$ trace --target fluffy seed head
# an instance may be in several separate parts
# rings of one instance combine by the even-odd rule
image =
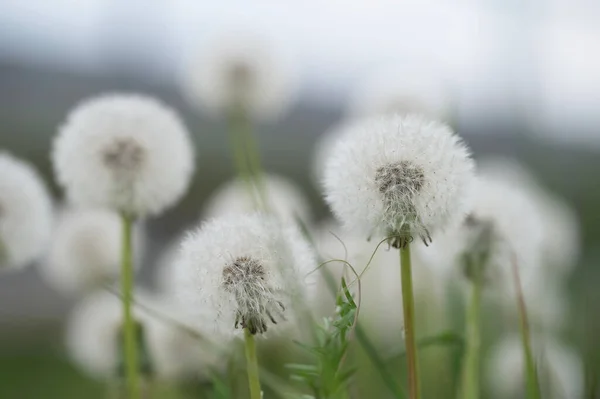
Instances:
[[[276,55],[267,43],[247,35],[236,35],[232,34],[215,41],[205,52],[197,56],[187,69],[183,86],[186,93],[194,103],[215,113],[223,114],[238,106],[242,107],[253,116],[263,118],[272,118],[282,113],[289,106],[294,86],[291,76],[282,59]]]
[[[472,277],[475,271],[479,272],[485,284],[492,287],[501,288],[513,288],[512,271],[513,260],[516,260],[522,283],[527,284],[535,279],[539,272],[543,234],[543,224],[535,198],[518,186],[507,181],[495,179],[490,176],[479,176],[472,187],[472,210],[459,228],[445,232],[428,250],[423,250],[422,256],[429,259],[429,263],[448,276],[455,273]]]
[[[51,247],[46,261],[40,264],[40,273],[48,283],[57,290],[66,294],[78,294],[95,289],[117,278],[120,274],[122,235],[121,219],[118,214],[108,210],[96,209],[70,209],[62,212],[52,239]],[[142,253],[143,239],[140,229],[136,228],[134,235],[134,259],[138,260]]]
[[[58,182],[65,190],[70,200],[79,205],[107,208],[137,216],[154,215],[173,205],[187,190],[194,167],[194,155],[188,132],[175,112],[155,99],[146,96],[126,94],[112,94],[89,99],[76,106],[60,129],[54,143],[52,158]]]
[[[584,372],[582,362],[578,355],[569,348],[551,339],[538,336],[534,336],[533,347],[542,393],[542,397],[552,399],[575,398],[583,398]],[[525,384],[524,377],[524,364],[522,342],[518,336],[509,336],[492,348],[487,367],[487,379],[494,396],[500,398],[512,398],[523,397]]]
[[[144,308],[136,306],[133,308],[135,320],[143,326],[145,353],[139,354],[143,366],[165,379],[182,378],[207,374],[209,366],[213,366],[217,360],[214,351],[210,351],[200,342],[185,331],[164,322],[145,310],[149,308],[178,321],[178,323],[186,324],[186,318],[167,299],[155,296],[145,291],[136,290],[136,299]],[[66,345],[72,359],[89,374],[100,379],[117,378],[122,356],[119,352],[122,338],[122,307],[119,298],[110,292],[102,291],[94,293],[83,299],[70,315],[66,333]]]
[[[254,334],[273,330],[289,321],[296,322],[298,307],[311,297],[314,274],[309,273],[316,268],[316,260],[308,244],[297,229],[291,224],[281,224],[271,216],[255,213],[244,215],[230,215],[208,221],[187,237],[183,243],[179,258],[175,265],[180,297],[184,305],[200,316],[214,321],[215,328],[222,333],[231,334],[238,328],[247,328]]]
[[[278,217],[291,222],[298,220],[308,223],[311,219],[310,205],[304,194],[293,182],[281,176],[269,174],[262,176],[261,182],[263,186],[268,209]],[[204,209],[203,215],[208,218],[233,214],[250,213],[257,210],[257,206],[262,196],[254,183],[249,187],[247,182],[239,178],[226,183],[220,187],[209,199]],[[253,194],[250,194],[250,188]]]
[[[478,163],[481,174],[518,186],[522,191],[527,192],[536,202],[544,226],[543,231],[542,254],[544,267],[550,272],[562,276],[571,271],[578,261],[581,249],[581,242],[579,220],[573,209],[562,199],[542,186],[529,169],[514,160],[501,158],[485,159]]]
[[[50,236],[52,221],[52,204],[46,187],[34,169],[28,164],[14,157],[6,152],[0,151],[0,270],[20,269],[41,255]]]
[[[325,167],[324,183],[326,199],[337,218],[353,231],[361,231],[366,235],[382,236],[401,235],[401,239],[391,242],[395,247],[414,237],[420,237],[427,242],[436,231],[458,223],[462,220],[468,207],[468,193],[473,173],[473,163],[467,149],[460,139],[445,125],[417,115],[371,118],[350,123],[333,148]]]

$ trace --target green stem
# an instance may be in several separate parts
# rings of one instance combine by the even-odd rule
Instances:
[[[408,373],[409,399],[420,399],[420,391],[417,358],[417,351],[415,339],[415,315],[411,265],[410,244],[408,242],[400,248],[401,277],[405,335],[405,344],[407,357]]]
[[[256,193],[253,189],[251,193],[258,209],[266,210],[269,209],[266,196],[262,169],[260,159],[260,155],[256,141],[252,132],[252,124],[247,111],[242,104],[235,104],[231,106],[230,113],[231,130],[237,144],[244,170],[251,188],[256,188]]]
[[[468,305],[466,317],[466,351],[463,362],[461,397],[464,399],[477,399],[480,397],[479,386],[479,361],[481,341],[480,332],[480,318],[481,296],[481,279],[474,276],[471,289],[471,297]]]
[[[527,399],[541,399],[541,395],[537,372],[531,346],[530,335],[530,331],[527,314],[525,302],[519,276],[517,264],[515,259],[513,259],[512,265],[516,291],[521,335],[526,368],[526,381]]]
[[[249,194],[256,206],[257,202],[252,185],[251,171],[247,161],[243,141],[240,134],[239,119],[236,112],[232,109],[229,114],[228,120],[229,124],[229,128],[228,129],[230,144],[233,154],[235,168],[238,175],[244,182],[247,186]]]
[[[135,326],[132,314],[133,286],[133,270],[132,247],[132,218],[124,213],[122,217],[123,236],[121,273],[122,293],[123,315],[124,321],[123,332],[123,344],[125,359],[125,363],[127,395],[127,399],[134,399],[140,397],[138,373],[137,348]]]
[[[256,347],[254,337],[247,328],[244,328],[245,342],[245,350],[247,365],[247,370],[250,393],[250,399],[261,399],[262,395],[259,377],[258,360],[257,362]]]

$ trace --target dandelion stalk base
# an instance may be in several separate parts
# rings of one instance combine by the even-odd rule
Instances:
[[[247,372],[251,399],[261,399],[262,396],[259,375],[258,363],[256,351],[256,346],[254,336],[249,330],[248,328],[244,328],[245,344],[245,352],[247,364]]]
[[[125,363],[125,373],[127,394],[127,398],[134,399],[140,397],[138,370],[137,348],[135,328],[132,312],[133,290],[133,271],[132,248],[132,218],[127,215],[122,215],[123,235],[121,273],[122,293],[123,315],[123,343]]]
[[[526,385],[527,399],[541,399],[541,395],[540,388],[535,361],[534,360],[531,346],[530,331],[525,302],[516,259],[512,259],[512,264],[513,274],[515,285],[515,289],[516,293],[522,344],[526,370]]]
[[[481,340],[480,335],[480,318],[481,296],[481,279],[476,275],[471,282],[471,297],[467,307],[466,322],[466,351],[463,360],[461,399],[477,399],[480,397],[479,386],[479,361]]]
[[[417,358],[417,352],[415,340],[415,320],[414,301],[411,264],[410,244],[408,243],[400,248],[401,279],[405,336],[405,340],[408,368],[409,399],[420,399],[420,391]]]

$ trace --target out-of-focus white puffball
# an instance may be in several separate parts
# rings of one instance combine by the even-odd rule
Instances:
[[[451,111],[450,94],[448,88],[441,77],[434,73],[427,73],[423,71],[410,71],[397,68],[393,70],[379,71],[370,77],[357,88],[352,96],[348,109],[348,114],[350,118],[400,114],[401,115],[417,113],[425,115],[432,119],[445,121],[449,119]]]
[[[215,114],[225,114],[240,106],[253,117],[264,119],[273,119],[284,113],[289,107],[295,96],[296,86],[292,67],[273,44],[246,32],[231,33],[215,39],[189,61],[182,82],[183,90],[194,104]]]
[[[223,369],[227,363],[227,357],[230,352],[230,348],[222,344],[218,336],[210,335],[208,330],[199,330],[191,318],[182,312],[172,298],[161,296],[152,298],[143,304],[153,309],[158,309],[162,315],[168,315],[169,319],[177,320],[177,326],[160,319],[150,317],[148,322],[147,335],[148,345],[158,376],[163,379],[172,380],[195,378],[205,379],[209,377],[211,371],[218,371]],[[202,336],[201,340],[194,332],[199,332]]]
[[[292,222],[299,220],[309,224],[312,218],[309,201],[299,187],[289,179],[275,174],[262,175],[259,182],[262,186],[267,210],[279,218]],[[249,213],[260,209],[259,205],[263,199],[258,185],[254,183],[248,183],[239,177],[222,185],[208,200],[203,212],[204,218],[209,218],[237,214]]]
[[[135,94],[108,94],[86,100],[77,105],[69,114],[54,141],[52,159],[57,181],[66,191],[67,197],[76,205],[107,208],[136,217],[159,214],[176,203],[187,191],[194,168],[194,149],[187,129],[175,111],[153,98]]]
[[[441,277],[452,280],[469,274],[464,257],[481,253],[485,258],[482,275],[487,292],[510,293],[502,296],[512,301],[514,292],[513,261],[516,261],[522,283],[525,287],[539,277],[543,243],[543,222],[535,197],[531,196],[529,191],[502,179],[495,179],[489,176],[479,176],[472,187],[472,208],[468,217],[458,229],[449,230],[438,237],[428,249],[418,245],[416,250],[427,263],[432,266]]]
[[[552,339],[534,335],[532,344],[537,366],[543,398],[552,399],[582,399],[584,383],[584,371],[581,359],[573,350]],[[488,383],[495,398],[502,399],[511,399],[521,397],[525,394],[525,374],[522,344],[519,336],[515,335],[505,338],[492,349],[486,365],[486,375]]]
[[[142,325],[146,352],[145,357],[149,367],[162,379],[173,379],[193,377],[201,377],[213,366],[219,368],[219,359],[226,363],[225,359],[218,351],[214,351],[206,344],[179,327],[180,323],[186,326],[186,316],[181,314],[168,299],[157,297],[145,291],[137,289],[136,300],[141,306],[135,305],[133,309],[135,320]],[[66,334],[66,344],[70,355],[76,363],[92,376],[99,379],[109,379],[117,377],[121,357],[120,350],[122,336],[120,332],[122,327],[122,306],[119,298],[110,292],[103,291],[94,293],[83,299],[73,311],[68,322]],[[164,316],[168,319],[157,318],[155,314],[147,310],[147,308]],[[172,324],[171,320],[176,320],[178,324]]]
[[[121,217],[113,211],[101,209],[75,209],[63,209],[58,219],[57,227],[53,235],[50,250],[46,260],[40,264],[40,273],[47,283],[60,292],[67,294],[79,294],[100,288],[105,284],[113,281],[120,277],[122,237],[122,224]],[[144,239],[141,226],[136,226],[134,233],[134,263],[137,267],[141,264],[140,259],[143,249]]]
[[[518,185],[522,190],[529,191],[536,199],[539,210],[542,215],[544,237],[543,242],[543,266],[548,272],[555,273],[560,277],[571,272],[579,259],[581,248],[581,242],[579,220],[574,210],[563,200],[543,187],[533,174],[523,165],[512,159],[495,157],[482,160],[477,164],[481,175],[490,176],[496,179],[505,180],[511,184]]]
[[[333,147],[325,166],[324,181],[325,198],[337,219],[348,229],[368,237],[397,236],[393,240],[393,245],[413,239],[431,241],[437,233],[460,223],[469,209],[469,192],[473,177],[474,166],[469,150],[460,138],[446,125],[428,119],[420,115],[371,117],[350,123],[344,127],[346,131]]]
[[[545,274],[541,270],[533,281],[526,281],[528,287],[523,292],[529,322],[532,330],[541,332],[560,331],[565,326],[569,319],[570,305],[564,287],[564,282],[557,277],[550,274]],[[503,302],[507,314],[512,314],[516,324],[519,316],[515,297]]]
[[[52,203],[46,187],[36,171],[27,163],[5,152],[0,150],[0,270],[15,270],[20,269],[39,257],[46,248],[52,227]]]

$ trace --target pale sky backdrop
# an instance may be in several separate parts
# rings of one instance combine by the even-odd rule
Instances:
[[[511,0],[463,1],[303,0],[202,1],[194,0],[3,0],[0,4],[0,63],[28,64],[81,73],[110,74],[117,68],[150,79],[176,84],[186,57],[209,43],[211,38],[232,29],[255,32],[272,40],[298,72],[303,95],[315,101],[342,102],[348,93],[370,73],[382,68],[431,69],[444,76],[455,89],[460,110],[472,119],[490,114],[499,119],[516,111],[537,116],[531,122],[542,135],[577,145],[600,144],[600,1],[540,0],[523,1]]]

